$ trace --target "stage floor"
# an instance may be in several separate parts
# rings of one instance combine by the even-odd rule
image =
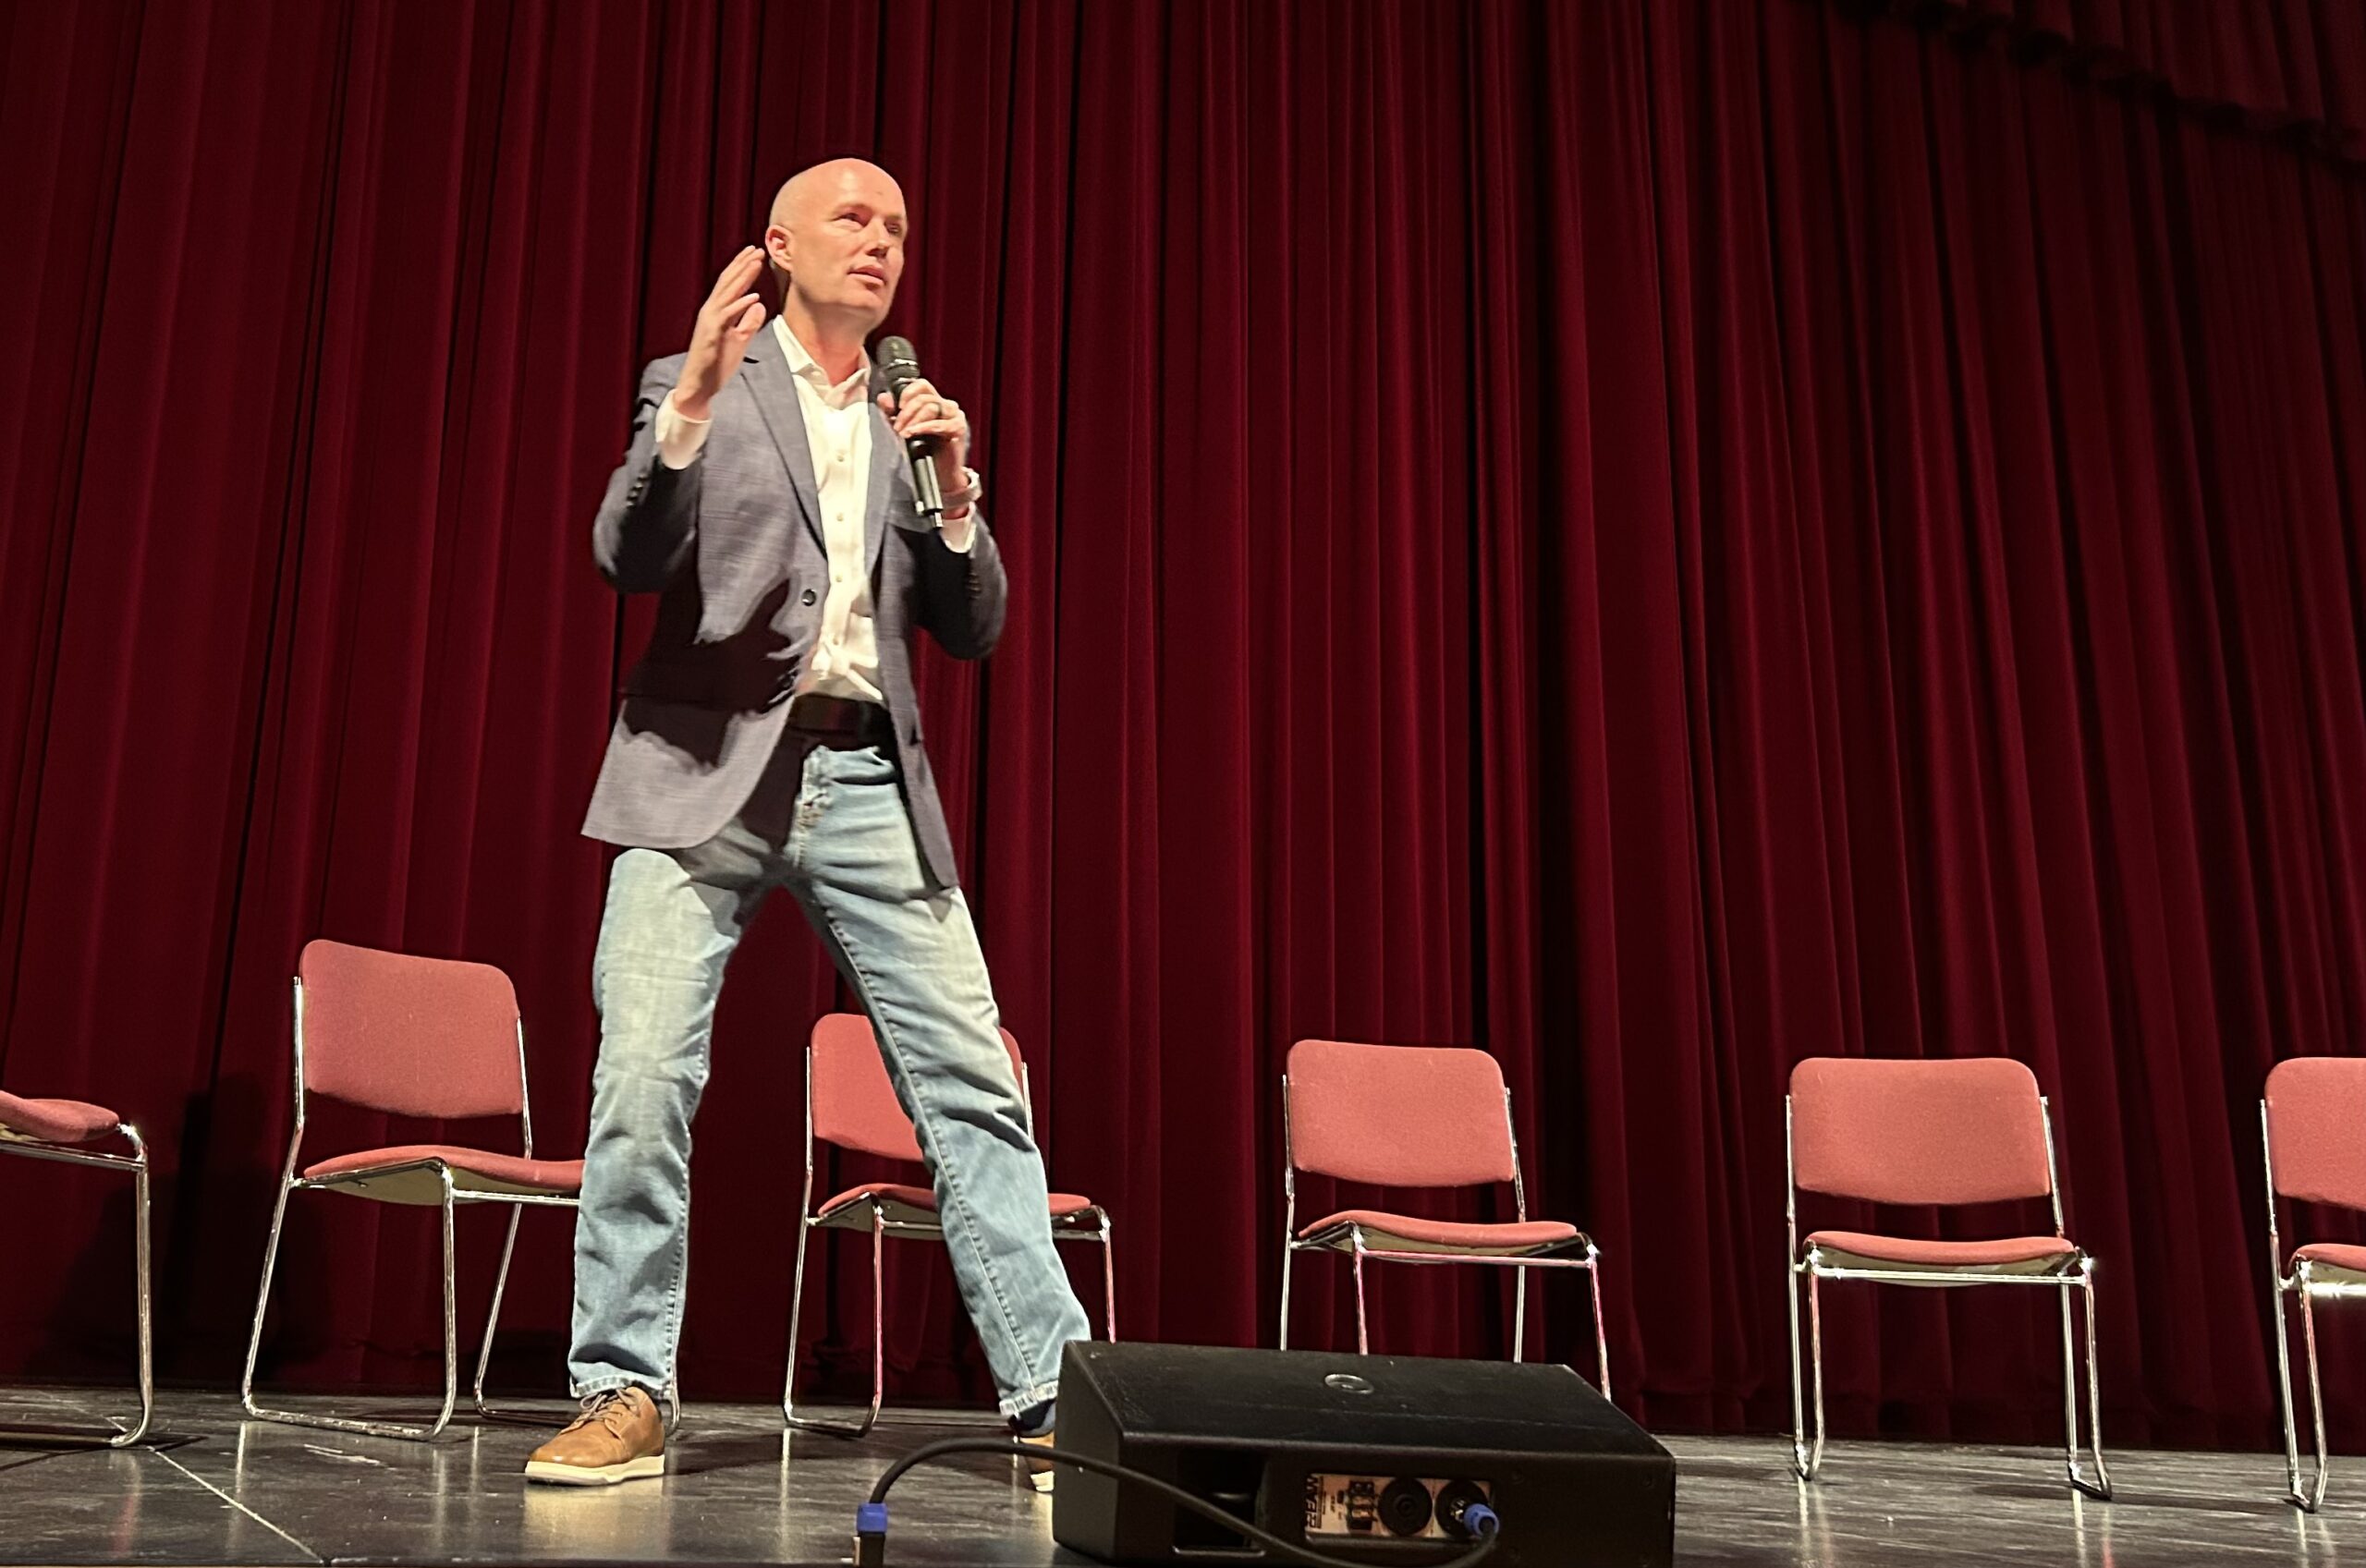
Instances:
[[[546,1428],[459,1425],[429,1445],[242,1420],[233,1395],[173,1392],[160,1406],[157,1445],[130,1452],[0,1450],[0,1562],[250,1564],[363,1561],[388,1563],[845,1562],[854,1506],[896,1453],[938,1437],[988,1431],[933,1413],[893,1416],[862,1443],[783,1433],[770,1406],[698,1404],[689,1413],[665,1479],[595,1490],[526,1486],[518,1469]],[[1993,1564],[2189,1568],[2252,1562],[2318,1563],[2366,1560],[2366,1464],[2337,1465],[2326,1513],[2308,1520],[2279,1501],[2281,1456],[2125,1451],[2111,1459],[2121,1500],[2109,1505],[2074,1497],[2057,1482],[2059,1453],[1952,1446],[1835,1443],[1817,1486],[1795,1482],[1780,1439],[1676,1439],[1679,1562],[1803,1568]],[[1006,1463],[987,1457],[920,1471],[895,1490],[891,1563],[982,1565],[1085,1562],[1052,1544],[1050,1500],[1030,1491]],[[0,1422],[91,1423],[121,1405],[79,1390],[0,1394]],[[554,1427],[567,1407],[548,1402]]]

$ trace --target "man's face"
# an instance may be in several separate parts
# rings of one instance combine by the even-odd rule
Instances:
[[[788,273],[788,286],[812,310],[859,321],[865,334],[884,321],[904,269],[907,220],[902,192],[892,177],[873,164],[848,159],[804,172],[785,188],[765,241],[773,261]]]

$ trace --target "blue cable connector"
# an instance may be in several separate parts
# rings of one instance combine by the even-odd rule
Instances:
[[[858,1506],[853,1548],[853,1562],[857,1568],[884,1568],[886,1538],[888,1530],[888,1511],[885,1503],[866,1501]]]

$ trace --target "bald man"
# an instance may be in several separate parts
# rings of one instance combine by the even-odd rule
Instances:
[[[582,1414],[528,1460],[530,1479],[585,1486],[661,1476],[686,1284],[690,1125],[708,1071],[712,1021],[729,954],[763,898],[777,886],[793,893],[863,1006],[929,1165],[952,1263],[1008,1416],[1021,1438],[1048,1440],[1062,1347],[1090,1331],[1051,1241],[1044,1170],[998,1028],[998,1015],[924,750],[909,667],[916,626],[960,659],[990,652],[1003,625],[1006,579],[982,516],[964,411],[923,379],[895,397],[879,384],[863,345],[887,314],[905,265],[909,222],[901,189],[876,165],[843,159],[796,174],[776,195],[762,242],[730,260],[697,315],[687,351],[647,367],[627,455],[611,480],[592,529],[595,558],[618,590],[661,595],[650,647],[629,677],[583,831],[623,848],[613,863],[592,977],[603,1024],[578,1225],[571,1380]],[[932,442],[942,513],[919,509],[905,442]],[[781,313],[769,322],[755,288],[767,265],[780,286]]]

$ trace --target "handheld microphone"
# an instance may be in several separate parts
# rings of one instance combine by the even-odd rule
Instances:
[[[933,455],[933,437],[912,437],[907,443],[912,482],[921,517],[938,518],[943,511],[942,492]],[[880,340],[878,346],[880,365],[888,387],[900,407],[905,390],[921,376],[915,350],[909,338],[890,335]]]

